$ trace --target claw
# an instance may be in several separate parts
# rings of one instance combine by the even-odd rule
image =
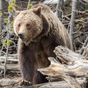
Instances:
[[[32,85],[30,81],[24,80],[22,80],[19,85],[22,86],[22,85],[26,85],[27,86]]]

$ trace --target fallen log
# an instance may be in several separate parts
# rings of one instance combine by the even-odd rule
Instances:
[[[16,85],[17,86],[14,85],[13,87],[10,85],[6,87],[9,88],[72,88],[64,81],[58,81],[56,82],[51,82],[39,84],[34,85],[30,86],[18,86]],[[81,86],[85,80],[85,78],[81,79],[77,79],[77,80]],[[13,80],[10,79],[10,83],[12,83],[13,85]],[[3,83],[2,84],[5,84],[5,81],[6,80],[2,81]],[[6,83],[7,84],[7,80]],[[7,85],[4,86],[5,87]],[[17,81],[17,83],[18,83],[18,82]],[[16,84],[16,83],[15,82],[15,84]],[[3,85],[2,85],[2,86],[3,86]]]
[[[55,48],[54,53],[56,54],[57,58],[57,59],[56,59],[52,57],[47,58],[49,59],[51,63],[49,67],[40,69],[37,70],[40,71],[42,74],[47,75],[50,77],[47,79],[51,79],[52,81],[52,77],[54,79],[60,78],[63,79],[73,88],[81,88],[80,84],[79,84],[75,78],[80,77],[86,77],[87,79],[88,75],[88,60],[84,60],[87,58],[83,56],[72,51],[65,47],[65,48],[61,46],[59,46]],[[62,63],[59,63],[58,59],[59,59]]]
[[[7,70],[8,71],[19,71],[19,67],[18,64],[6,64]],[[0,70],[3,70],[4,68],[4,64],[0,64]]]

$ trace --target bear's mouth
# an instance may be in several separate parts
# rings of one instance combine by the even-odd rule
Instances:
[[[23,42],[27,42],[31,40],[31,37],[30,39],[28,38],[23,38],[22,40]]]

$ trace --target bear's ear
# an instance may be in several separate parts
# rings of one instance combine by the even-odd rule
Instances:
[[[33,9],[33,12],[39,16],[41,15],[41,6],[38,7]]]
[[[16,11],[15,14],[16,17],[20,12],[21,11]]]

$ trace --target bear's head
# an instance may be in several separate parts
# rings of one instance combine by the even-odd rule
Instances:
[[[22,11],[17,11],[15,12],[14,27],[14,31],[19,38],[27,45],[37,37],[41,34],[43,34],[44,31],[45,33],[44,28],[43,26],[47,26],[48,28],[48,24],[44,17],[41,13],[41,8],[39,5],[39,7],[28,10]]]

